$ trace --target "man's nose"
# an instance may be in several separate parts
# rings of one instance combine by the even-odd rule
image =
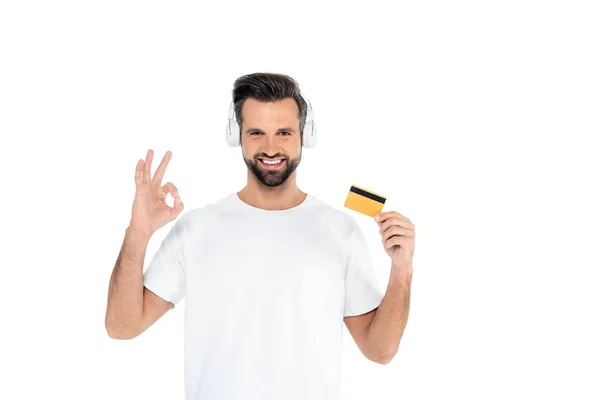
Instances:
[[[264,149],[265,154],[266,154],[271,157],[276,155],[279,151],[279,144],[276,135],[270,136],[266,135],[266,143]]]

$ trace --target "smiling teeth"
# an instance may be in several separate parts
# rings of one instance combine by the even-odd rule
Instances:
[[[275,161],[271,161],[263,160],[264,163],[272,165],[280,163],[282,160]]]

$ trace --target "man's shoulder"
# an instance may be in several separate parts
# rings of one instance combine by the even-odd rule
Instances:
[[[215,201],[183,211],[177,222],[187,229],[196,229],[207,224],[214,218],[218,217],[219,213],[227,207],[227,203],[230,199],[230,197],[226,196]]]
[[[354,230],[358,228],[358,225],[354,217],[342,209],[330,205],[324,201],[314,196],[311,209],[312,209],[316,215],[328,225],[330,229],[341,237],[348,237]]]

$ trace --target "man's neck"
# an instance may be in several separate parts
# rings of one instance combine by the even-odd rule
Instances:
[[[279,210],[288,209],[296,206],[303,202],[307,196],[306,192],[302,192],[296,185],[282,185],[276,188],[260,187],[247,184],[244,188],[237,193],[239,198],[246,203],[255,207],[267,210]]]

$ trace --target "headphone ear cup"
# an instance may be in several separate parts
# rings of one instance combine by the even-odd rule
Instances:
[[[240,128],[235,118],[234,104],[232,101],[228,113],[228,123],[226,129],[226,138],[227,142],[231,147],[235,147],[240,145]]]
[[[240,129],[238,124],[236,120],[230,119],[227,126],[226,133],[226,139],[228,144],[232,147],[236,147],[240,145]]]
[[[312,110],[308,110],[307,114],[307,118],[305,124],[303,132],[303,146],[307,148],[311,148],[315,146],[316,142],[316,125],[313,118],[313,114]]]
[[[315,146],[316,142],[316,124],[313,122],[309,122],[311,123],[307,123],[304,129],[303,136],[303,146],[307,148],[312,148]]]

